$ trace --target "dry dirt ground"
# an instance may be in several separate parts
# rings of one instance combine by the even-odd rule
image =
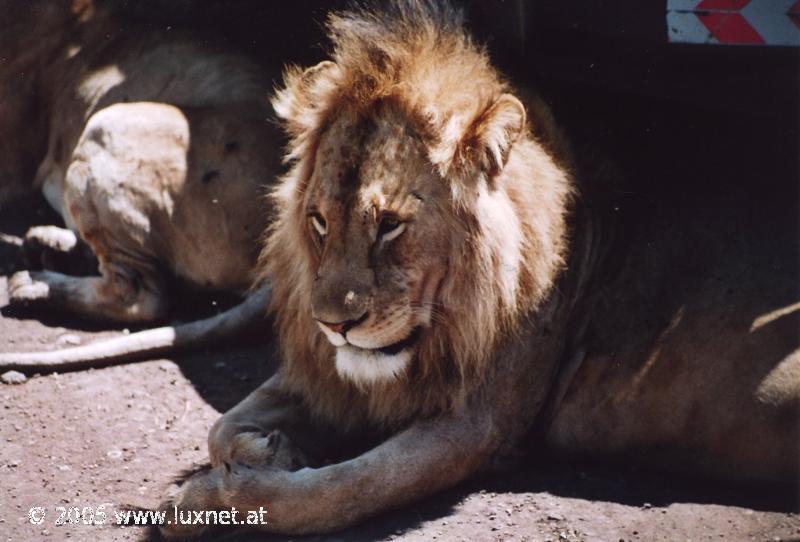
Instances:
[[[206,458],[206,433],[215,419],[274,371],[274,340],[266,323],[262,332],[214,350],[87,371],[31,377],[24,384],[0,386],[0,541],[61,540],[157,540],[157,535],[144,527],[115,527],[114,511],[123,504],[155,507],[171,479],[183,469]],[[795,490],[728,486],[618,466],[606,466],[558,463],[554,458],[530,457],[521,466],[502,474],[483,475],[435,497],[375,519],[350,531],[307,540],[516,540],[554,541],[635,540],[800,540],[800,518]],[[50,349],[124,332],[99,330],[60,315],[46,315],[43,323],[29,315],[9,311],[5,277],[0,277],[0,351]],[[0,233],[21,235],[29,224],[47,222],[52,218],[36,200],[0,218]],[[105,503],[106,525],[58,524],[58,507],[98,507]],[[0,242],[0,275],[8,275],[19,263],[14,245]],[[46,514],[40,525],[31,524],[27,513],[31,507],[43,507]],[[235,540],[280,540],[280,538],[240,534]]]

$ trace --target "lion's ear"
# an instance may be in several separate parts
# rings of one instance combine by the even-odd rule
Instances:
[[[312,87],[319,79],[327,74],[330,75],[332,71],[338,71],[338,67],[337,64],[329,60],[325,60],[312,67],[306,69],[302,74],[302,83],[308,88]]]
[[[478,152],[477,158],[481,166],[492,176],[500,172],[505,166],[512,146],[522,133],[525,127],[526,119],[525,108],[517,98],[510,94],[502,94],[495,102],[490,105],[478,119],[470,136],[473,142],[473,149]]]
[[[284,88],[278,90],[272,100],[273,107],[278,117],[286,121],[289,132],[296,136],[318,125],[318,115],[328,102],[327,97],[335,87],[336,78],[339,72],[338,65],[331,61],[323,61],[318,64],[303,71],[295,66],[287,68],[284,74]]]

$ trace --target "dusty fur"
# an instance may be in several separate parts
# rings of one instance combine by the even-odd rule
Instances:
[[[315,413],[349,427],[366,421],[389,426],[456,407],[491,371],[490,361],[500,340],[514,332],[527,315],[541,301],[562,266],[565,247],[565,216],[570,190],[568,178],[531,134],[530,124],[552,122],[548,116],[525,118],[507,83],[491,65],[485,51],[467,36],[456,13],[434,2],[397,2],[389,12],[358,11],[330,16],[328,23],[333,59],[308,70],[289,68],[273,103],[291,138],[285,159],[292,165],[273,194],[275,208],[282,210],[270,230],[261,259],[262,272],[273,281],[273,307],[277,314],[285,361],[284,371],[292,388],[305,397]],[[438,203],[445,211],[447,229],[453,232],[452,249],[437,298],[437,313],[420,346],[413,367],[405,378],[363,389],[342,380],[334,371],[334,350],[312,320],[311,297],[316,265],[309,245],[303,202],[321,136],[336,118],[348,115],[361,120],[389,108],[408,121],[424,143],[429,166],[449,189]]]

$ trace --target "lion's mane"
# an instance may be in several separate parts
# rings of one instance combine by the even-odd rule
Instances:
[[[273,282],[272,307],[276,314],[283,357],[281,376],[307,401],[313,413],[346,428],[366,422],[393,428],[411,419],[448,411],[469,397],[471,391],[491,377],[492,363],[502,362],[494,356],[503,341],[508,341],[548,294],[563,264],[566,247],[565,217],[571,190],[568,176],[531,132],[546,132],[549,115],[532,118],[532,110],[514,142],[501,172],[491,170],[491,151],[477,152],[486,135],[493,102],[510,88],[491,65],[484,49],[474,44],[463,29],[459,13],[437,2],[400,0],[385,12],[353,11],[330,16],[328,24],[332,60],[306,71],[293,67],[285,71],[284,84],[272,102],[290,137],[286,158],[291,167],[272,196],[279,215],[268,232],[261,260],[263,275]],[[311,295],[315,271],[306,234],[303,195],[311,174],[320,137],[336,112],[347,109],[368,116],[374,103],[390,101],[412,121],[425,142],[430,162],[443,180],[450,185],[452,221],[442,227],[466,229],[467,239],[452,256],[439,292],[437,318],[427,331],[406,378],[361,389],[336,374],[333,349],[312,320]],[[487,206],[480,195],[496,191]],[[505,134],[488,134],[501,142]]]

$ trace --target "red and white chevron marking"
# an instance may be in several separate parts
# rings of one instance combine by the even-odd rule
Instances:
[[[800,46],[800,0],[667,0],[667,19],[669,42],[737,45],[759,45]]]

